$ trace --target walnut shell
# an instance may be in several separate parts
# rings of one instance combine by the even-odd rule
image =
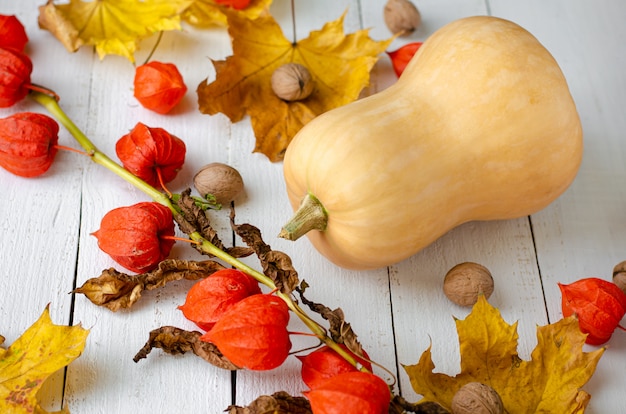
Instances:
[[[388,0],[384,8],[384,19],[387,26],[393,34],[398,34],[402,37],[409,35],[417,29],[421,23],[421,14],[415,5],[410,0]]]
[[[314,84],[312,77],[308,69],[303,65],[295,63],[288,63],[277,68],[273,73],[271,79],[271,85],[274,92],[279,98],[288,101],[293,101],[302,100],[306,98],[313,92]]]
[[[450,269],[444,278],[443,289],[446,296],[453,302],[461,306],[471,306],[476,303],[480,294],[482,294],[488,299],[493,292],[494,288],[494,282],[491,274],[487,268],[479,264],[471,262],[465,262],[457,265]]]
[[[613,270],[613,283],[617,285],[625,294],[626,292],[626,260],[616,265]]]
[[[504,411],[503,403],[499,395],[494,389],[487,385],[477,382],[470,382],[459,389],[455,394],[451,402],[451,406],[452,414],[502,414]]]
[[[239,172],[234,168],[225,164],[216,162],[204,166],[196,173],[193,179],[194,185],[199,194],[205,197],[209,194],[215,197],[216,202],[223,205],[229,203],[237,197],[243,190],[244,185],[243,180]]]

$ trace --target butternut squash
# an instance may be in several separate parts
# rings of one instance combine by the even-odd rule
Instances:
[[[327,112],[310,122],[296,135],[286,151],[283,169],[289,199],[296,213],[281,231],[280,237],[296,239],[306,232],[315,248],[338,266],[356,269],[379,268],[398,262],[416,253],[459,224],[470,221],[511,219],[531,214],[547,206],[567,189],[576,176],[582,157],[582,130],[580,120],[566,81],[555,59],[529,32],[512,22],[495,17],[477,16],[461,19],[444,26],[427,39],[394,85],[379,93]]]

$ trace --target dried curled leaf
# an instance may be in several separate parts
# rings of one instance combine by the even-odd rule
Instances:
[[[53,373],[66,366],[79,357],[84,349],[89,331],[79,326],[64,326],[52,324],[48,306],[39,319],[29,328],[7,349],[0,348],[0,413],[33,413],[44,414],[48,412],[41,407],[37,400],[37,393],[46,379]],[[0,346],[4,341],[4,337],[0,336]]]
[[[48,0],[47,4],[40,6],[38,19],[40,27],[52,33],[63,45],[69,52],[74,52],[84,45],[93,45],[101,59],[110,54],[122,55],[134,63],[134,53],[140,40],[159,31],[180,30],[180,14],[190,4],[190,0],[104,0],[92,1],[72,0],[67,4],[54,4],[53,0]]]
[[[247,113],[250,117],[256,140],[254,151],[263,153],[272,161],[280,161],[293,136],[307,123],[319,115],[329,110],[356,100],[362,90],[369,82],[370,70],[391,41],[373,41],[365,29],[346,35],[343,30],[344,16],[325,25],[321,30],[311,32],[310,36],[295,43],[286,38],[277,22],[268,14],[253,20],[247,19],[237,13],[228,13],[228,26],[232,42],[233,54],[224,61],[213,61],[217,77],[212,83],[202,82],[197,88],[200,111],[206,114],[224,113],[233,123],[241,120]],[[297,63],[307,67],[317,87],[308,98],[302,101],[285,102],[272,91],[271,78],[274,70],[286,63]]]
[[[307,399],[303,397],[294,397],[283,391],[272,394],[271,396],[265,395],[259,397],[247,406],[243,407],[237,406],[229,406],[226,412],[232,414],[313,414],[310,405]]]
[[[436,401],[445,408],[450,409],[452,398],[457,390],[468,382],[479,382],[491,386],[500,396],[507,412],[526,413],[545,412],[570,414],[583,412],[591,396],[580,388],[592,377],[604,349],[587,353],[582,351],[586,336],[580,332],[578,322],[573,316],[537,329],[538,344],[532,352],[530,362],[520,359],[516,350],[518,337],[515,324],[510,326],[502,318],[498,310],[490,305],[482,295],[466,319],[456,321],[461,353],[461,372],[454,377],[435,372],[430,349],[423,353],[417,365],[404,366],[415,392],[424,396],[423,401]]]
[[[159,263],[158,267],[150,272],[134,275],[130,275],[119,272],[113,268],[104,270],[99,277],[88,280],[80,287],[72,292],[83,294],[93,303],[99,306],[104,306],[114,312],[120,309],[130,307],[139,300],[144,290],[151,290],[165,286],[169,282],[179,280],[200,280],[225,267],[216,261],[189,261],[174,259],[167,259]]]
[[[279,290],[288,295],[296,288],[299,282],[298,275],[289,256],[283,252],[272,250],[270,246],[263,241],[260,230],[249,224],[235,224],[235,215],[234,210],[231,210],[230,220],[232,229],[255,253],[261,262],[264,274],[272,279]]]
[[[188,331],[171,326],[164,326],[150,332],[148,340],[142,349],[137,353],[133,359],[136,362],[147,357],[153,348],[158,348],[169,354],[175,355],[182,354],[191,351],[197,356],[219,368],[230,370],[240,369],[227,359],[214,344],[200,340],[200,338],[203,334],[197,331]]]
[[[339,308],[332,310],[324,305],[309,300],[303,295],[308,285],[304,280],[296,289],[303,303],[309,307],[312,311],[317,313],[329,322],[329,330],[331,338],[337,343],[346,345],[348,349],[357,355],[363,357],[364,355],[362,347],[357,338],[356,334],[349,323],[345,321],[345,317],[343,311]]]
[[[236,258],[249,256],[253,253],[253,249],[238,246],[226,248],[216,232],[212,227],[206,211],[201,207],[197,205],[196,201],[191,195],[191,189],[187,188],[176,201],[177,206],[181,209],[182,214],[175,215],[174,218],[179,225],[179,227],[184,233],[189,235],[197,231],[203,238],[211,243],[218,248]],[[195,247],[200,253],[207,254],[199,245]]]

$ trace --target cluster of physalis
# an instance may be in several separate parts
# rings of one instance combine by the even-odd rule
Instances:
[[[343,317],[340,309],[333,311],[304,297],[305,284],[298,282],[297,274],[283,253],[273,251],[260,240],[260,233],[251,225],[234,225],[234,212],[231,218],[235,231],[252,245],[249,249],[225,248],[207,223],[207,205],[211,205],[210,198],[189,196],[189,190],[179,195],[170,193],[165,186],[177,175],[184,162],[186,147],[182,140],[160,128],[153,128],[140,123],[116,143],[117,163],[101,152],[68,118],[58,104],[58,95],[45,88],[31,83],[32,62],[24,52],[28,39],[23,26],[15,16],[0,16],[0,107],[10,107],[28,96],[48,110],[54,117],[32,112],[16,113],[0,120],[0,166],[17,176],[32,177],[43,174],[51,167],[58,149],[72,149],[58,144],[59,122],[66,127],[83,149],[79,151],[142,190],[154,200],[112,210],[102,218],[100,228],[93,233],[100,248],[119,264],[138,275],[127,275],[110,269],[77,290],[96,303],[95,297],[103,297],[103,286],[107,284],[107,301],[112,301],[109,286],[127,282],[141,290],[147,288],[146,276],[163,275],[153,286],[160,286],[173,279],[172,274],[185,274],[179,278],[200,279],[188,292],[185,303],[179,307],[186,318],[196,323],[203,333],[195,332],[193,340],[202,344],[193,351],[219,366],[230,369],[269,370],[278,367],[293,353],[288,325],[291,314],[297,315],[319,341],[318,348],[307,355],[297,357],[302,363],[302,378],[309,388],[304,397],[292,397],[279,392],[273,398],[280,404],[297,405],[304,412],[387,413],[394,404],[390,387],[383,379],[372,372],[372,364]],[[184,95],[186,88],[175,66],[153,62],[136,68],[135,96],[144,107],[162,113],[168,112]],[[194,263],[167,258],[175,242],[175,221],[188,236],[193,247],[205,254],[220,259],[236,269],[228,268],[215,260]],[[328,330],[301,309],[295,291],[309,307],[329,322]],[[264,272],[256,271],[237,258],[254,253],[262,260]],[[151,348],[159,347],[169,352],[153,336],[136,360],[146,356]],[[168,329],[161,329],[157,334],[168,335]],[[267,293],[262,293],[261,284],[269,288]],[[261,252],[252,246],[267,246]],[[186,339],[178,335],[179,346]],[[131,306],[128,297],[124,305],[115,306]]]

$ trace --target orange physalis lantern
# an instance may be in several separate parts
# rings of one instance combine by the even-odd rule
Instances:
[[[592,345],[600,345],[608,341],[616,328],[625,329],[619,325],[626,312],[626,294],[613,283],[599,278],[585,278],[568,285],[558,284],[562,294],[562,312],[565,317],[575,314],[579,321],[581,331],[588,334],[585,342]]]

